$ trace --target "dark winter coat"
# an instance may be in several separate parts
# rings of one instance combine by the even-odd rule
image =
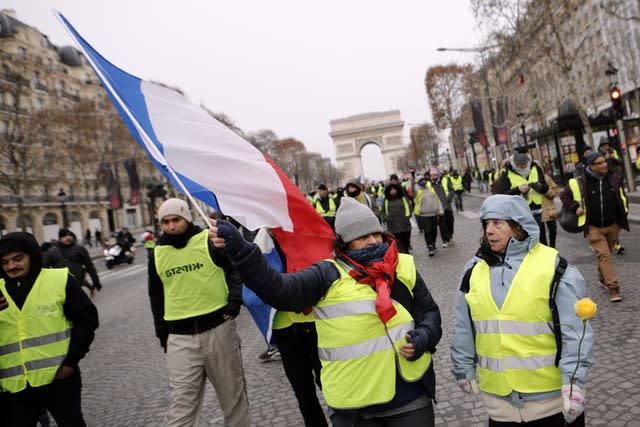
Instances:
[[[610,172],[601,179],[595,176],[587,166],[583,175],[579,177],[575,178],[579,183],[586,210],[586,224],[592,225],[598,227],[605,227],[610,225],[616,223],[622,228],[629,230],[629,224],[627,216],[627,209],[620,193],[623,192],[621,179],[618,174]],[[560,198],[564,206],[574,213],[581,204],[575,201],[569,185],[568,184],[560,195]],[[588,232],[587,227],[585,227],[585,234]]]
[[[409,200],[405,198],[403,202],[404,193],[402,187],[398,184],[389,184],[385,189],[385,196],[382,207],[382,216],[387,226],[387,230],[392,234],[406,232],[411,232],[411,227],[410,219],[411,213],[411,204]],[[396,188],[397,192],[393,197],[390,193],[392,188]],[[405,202],[410,215],[406,216]]]
[[[90,276],[93,284],[97,289],[101,288],[99,277],[87,249],[75,243],[66,245],[61,242],[57,242],[54,246],[47,251],[44,256],[43,265],[45,268],[54,267],[59,268],[64,267],[68,267],[71,273],[82,286],[85,282],[85,277],[87,272]]]

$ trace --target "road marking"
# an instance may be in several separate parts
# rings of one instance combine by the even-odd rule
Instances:
[[[99,273],[99,276],[101,279],[106,278],[112,278],[113,276],[120,277],[126,277],[131,275],[136,274],[143,270],[147,268],[147,264],[137,264],[124,269],[120,269],[116,266],[113,270],[109,270]]]

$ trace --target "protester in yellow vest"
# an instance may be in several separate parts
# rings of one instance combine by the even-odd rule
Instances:
[[[223,248],[232,258],[246,285],[252,289],[267,303],[276,308],[289,311],[300,311],[305,307],[312,306],[318,335],[318,352],[322,363],[321,380],[324,399],[332,410],[331,420],[334,426],[358,425],[365,422],[383,426],[392,420],[398,425],[434,426],[432,399],[435,395],[435,378],[431,357],[442,334],[440,313],[415,265],[412,256],[398,253],[395,242],[389,233],[384,233],[378,220],[369,208],[350,198],[344,198],[336,214],[336,235],[333,258],[319,262],[301,271],[287,274],[278,273],[269,266],[256,246],[245,241],[240,233],[229,222],[218,220],[210,230],[210,236],[216,247]]]
[[[0,426],[35,426],[43,409],[49,411],[59,426],[85,426],[81,408],[81,379],[78,363],[88,352],[98,325],[98,314],[96,308],[67,268],[42,268],[42,257],[39,245],[31,234],[24,232],[13,232],[0,238],[0,257],[2,268],[0,275],[0,387],[5,405],[0,410]]]
[[[453,371],[459,387],[467,393],[480,392],[492,426],[506,424],[557,426],[584,426],[584,387],[587,380],[587,373],[593,362],[593,333],[588,320],[584,325],[574,308],[577,301],[585,297],[585,282],[579,271],[559,256],[557,250],[539,243],[539,229],[525,200],[520,196],[494,195],[484,201],[479,212],[483,230],[481,245],[474,258],[465,265],[462,283],[457,300],[451,351]],[[581,346],[579,340],[584,326],[585,331]]]
[[[547,193],[549,188],[544,178],[544,173],[541,167],[533,161],[531,155],[527,153],[525,148],[519,147],[514,154],[510,157],[505,169],[500,175],[492,189],[493,194],[521,195],[527,201],[534,218],[540,229],[543,230],[542,219],[542,207],[543,195]],[[545,233],[540,233],[540,243],[547,244]]]
[[[331,197],[329,195],[328,187],[322,183],[317,186],[318,193],[316,198],[314,202],[314,208],[331,227],[333,230],[337,206],[335,200]]]
[[[250,426],[250,421],[245,381],[240,350],[240,340],[236,330],[235,318],[240,310],[242,283],[229,258],[215,249],[208,237],[208,231],[193,224],[190,210],[186,202],[173,197],[163,202],[157,211],[163,233],[158,239],[148,266],[149,278],[148,287],[156,334],[167,355],[170,391],[170,403],[168,411],[168,426],[196,425],[201,413],[206,377],[214,385],[227,426]]]

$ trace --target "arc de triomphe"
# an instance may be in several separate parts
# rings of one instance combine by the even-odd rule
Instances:
[[[406,148],[402,141],[403,123],[399,109],[385,112],[370,112],[330,121],[330,134],[335,147],[337,167],[345,181],[360,176],[364,182],[361,151],[364,146],[373,143],[379,147],[383,158],[386,176],[397,169],[397,159],[403,155]]]

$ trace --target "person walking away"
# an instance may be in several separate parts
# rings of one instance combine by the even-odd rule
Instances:
[[[94,234],[95,238],[96,245],[101,245],[99,246],[104,247],[104,243],[102,239],[102,234],[100,230],[98,229],[96,229]]]
[[[574,307],[577,301],[585,297],[585,282],[578,270],[560,257],[557,250],[539,243],[539,228],[526,201],[521,196],[495,195],[484,200],[479,212],[483,233],[478,253],[464,266],[462,283],[457,297],[451,349],[452,369],[459,387],[466,393],[479,392],[489,417],[489,426],[584,426],[585,388],[588,371],[593,362],[593,334],[590,323],[586,322],[582,341],[583,322],[577,315]]]
[[[450,180],[444,180],[440,178],[437,168],[431,168],[430,173],[430,180],[426,183],[433,188],[439,199],[443,208],[443,215],[438,218],[438,226],[440,230],[440,234],[443,244],[442,243],[443,248],[446,248],[453,243],[454,223],[454,216],[451,202],[454,196],[454,192],[452,184]]]
[[[459,174],[457,170],[454,169],[448,179],[449,179],[453,187],[454,192],[454,196],[456,211],[463,211],[463,199],[462,201],[464,190],[462,177]]]
[[[257,246],[245,241],[235,227],[221,219],[213,223],[209,233],[215,246],[223,249],[232,258],[246,285],[255,291],[262,300],[278,309],[297,312],[312,306],[318,337],[318,352],[322,363],[321,380],[324,399],[332,410],[331,421],[334,427],[370,425],[434,426],[433,401],[435,394],[435,376],[431,357],[442,334],[440,313],[414,263],[412,256],[398,253],[395,242],[389,233],[384,233],[378,220],[370,209],[349,198],[344,198],[336,214],[336,239],[334,243],[334,256],[295,273],[279,273],[268,265]]]
[[[423,228],[425,241],[429,257],[434,256],[437,251],[436,242],[437,235],[438,217],[444,215],[443,208],[439,198],[432,187],[428,185],[426,178],[421,178],[418,184],[418,188],[415,200],[414,214],[419,225]]]
[[[75,233],[65,227],[58,232],[59,240],[44,254],[43,266],[46,268],[61,268],[68,267],[71,274],[80,285],[88,288],[92,298],[95,296],[96,291],[100,291],[102,287],[100,280],[94,265],[88,252],[83,246],[77,244]],[[92,285],[87,281],[86,276],[87,272],[91,279]]]
[[[546,174],[543,176],[548,187],[548,191],[544,195],[542,202],[542,210],[541,215],[542,227],[540,231],[541,235],[545,235],[545,238],[540,239],[548,242],[548,246],[555,248],[556,246],[557,228],[557,224],[556,220],[558,215],[558,211],[554,201],[555,197],[559,195],[560,193],[559,189],[553,178]],[[548,236],[546,236],[546,232],[548,229]]]
[[[504,169],[495,183],[493,190],[494,194],[520,195],[527,201],[534,217],[540,229],[540,243],[547,244],[545,235],[542,231],[542,204],[543,196],[548,190],[548,186],[544,178],[544,173],[541,167],[533,161],[532,157],[526,152],[526,147],[518,147],[515,154],[509,157]]]
[[[235,320],[240,308],[242,282],[227,256],[214,248],[208,237],[208,231],[193,224],[191,212],[186,202],[176,197],[163,201],[158,210],[158,216],[163,233],[158,240],[148,264],[148,288],[156,335],[167,355],[167,366],[169,375],[170,401],[167,417],[167,426],[197,426],[200,418],[206,382],[207,378],[215,389],[227,426],[250,426],[250,420],[245,380],[240,349],[240,343]]]
[[[332,229],[334,228],[335,217],[337,206],[333,198],[330,197],[328,189],[326,185],[321,183],[317,187],[318,192],[316,198],[314,202],[314,208],[325,221],[329,224]]]
[[[471,168],[467,167],[462,177],[462,184],[465,192],[470,193],[471,191],[471,186],[473,179],[471,173]]]
[[[0,346],[3,350],[0,354],[0,387],[4,404],[1,417],[3,427],[35,426],[44,410],[48,410],[59,426],[85,426],[81,406],[81,376],[78,364],[89,350],[99,323],[97,310],[67,268],[43,268],[40,247],[32,235],[25,232],[12,232],[0,238],[0,260],[2,268],[0,274]]]
[[[90,229],[87,229],[85,233],[85,244],[90,247],[92,247],[91,238],[91,233]]]
[[[408,199],[404,197],[402,188],[399,183],[386,185],[382,213],[383,223],[386,224],[387,231],[395,237],[399,253],[410,253],[411,222],[410,224],[411,210],[410,203]]]
[[[601,284],[607,288],[611,302],[618,302],[622,300],[617,275],[613,264],[612,255],[613,245],[619,238],[621,228],[629,231],[628,212],[628,201],[619,176],[609,171],[607,161],[602,153],[595,151],[588,155],[585,162],[587,166],[583,175],[577,178],[571,178],[560,196],[563,206],[578,215],[578,225],[584,226],[584,234],[588,242],[598,259],[598,277]]]

